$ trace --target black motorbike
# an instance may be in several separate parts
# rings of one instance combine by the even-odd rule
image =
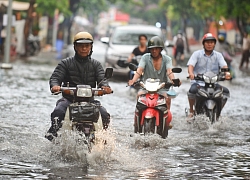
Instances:
[[[221,113],[222,108],[226,102],[229,97],[226,97],[223,93],[223,88],[220,86],[216,86],[217,81],[224,81],[225,79],[225,72],[227,72],[230,70],[227,68],[223,68],[219,74],[216,74],[212,72],[207,72],[203,74],[200,74],[195,77],[195,80],[199,80],[204,82],[206,86],[198,86],[198,91],[196,95],[195,107],[195,111],[194,115],[203,114],[204,114],[208,117],[212,124],[213,123],[217,121],[218,121]],[[185,108],[186,116],[188,115],[188,110],[189,109]]]
[[[74,131],[78,131],[82,137],[84,142],[87,146],[90,153],[95,140],[95,132],[102,129],[105,129],[105,124],[103,124],[99,109],[100,104],[99,101],[95,101],[93,97],[96,96],[101,96],[107,94],[106,91],[100,88],[92,88],[88,85],[77,85],[77,87],[61,87],[61,91],[53,94],[59,94],[60,92],[70,95],[74,97],[73,103],[69,105],[67,109],[61,130],[65,131],[66,130]],[[105,72],[105,76],[104,80],[111,78],[113,73],[113,68],[107,68]]]

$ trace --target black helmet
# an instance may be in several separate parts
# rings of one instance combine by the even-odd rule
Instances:
[[[163,48],[164,46],[163,42],[159,36],[154,36],[151,38],[150,39],[148,42],[148,48],[150,49],[151,48],[158,47]]]

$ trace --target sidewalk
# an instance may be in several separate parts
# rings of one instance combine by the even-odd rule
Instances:
[[[30,63],[36,64],[40,64],[57,65],[59,61],[59,60],[56,59],[56,52],[54,51],[50,51],[42,50],[37,54],[39,55],[27,57],[28,58],[24,60]]]

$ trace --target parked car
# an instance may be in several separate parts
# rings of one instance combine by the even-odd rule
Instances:
[[[114,74],[123,76],[127,76],[129,71],[129,67],[121,67],[117,65],[118,60],[127,60],[129,55],[130,55],[135,47],[139,45],[138,35],[143,34],[147,36],[148,40],[152,37],[157,35],[161,37],[164,43],[165,40],[163,35],[161,29],[154,26],[146,25],[127,25],[125,26],[120,26],[116,27],[110,37],[104,37],[100,39],[103,43],[107,44],[107,47],[105,55],[105,66],[108,67],[112,67],[114,70]],[[165,47],[162,53],[166,54],[166,50]]]

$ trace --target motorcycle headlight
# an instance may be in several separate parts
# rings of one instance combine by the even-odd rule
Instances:
[[[210,78],[207,76],[203,75],[204,82],[206,83],[210,83]]]
[[[77,89],[77,97],[92,97],[92,90],[90,86],[89,87],[83,86],[79,86],[78,84]]]
[[[217,81],[218,77],[219,76],[215,76],[211,78],[211,83],[215,83]]]

